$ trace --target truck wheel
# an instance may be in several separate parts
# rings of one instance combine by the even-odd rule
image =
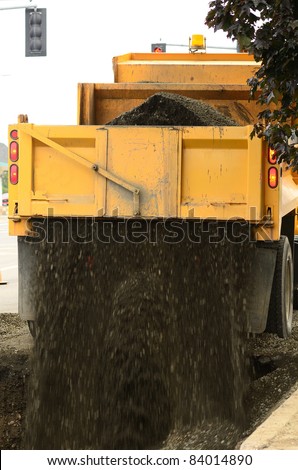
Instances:
[[[287,237],[283,236],[277,243],[277,254],[275,270],[269,308],[266,331],[277,334],[280,338],[287,338],[291,335],[293,314],[293,263],[291,247]]]

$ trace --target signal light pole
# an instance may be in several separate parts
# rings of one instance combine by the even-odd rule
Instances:
[[[0,10],[4,10],[25,9],[25,57],[34,57],[45,56],[47,55],[46,46],[47,37],[46,30],[46,8],[39,8],[35,5],[20,6],[14,5],[16,6],[4,7],[0,7]],[[30,2],[33,0],[27,0]]]

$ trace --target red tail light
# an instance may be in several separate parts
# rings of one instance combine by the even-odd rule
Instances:
[[[11,139],[16,140],[18,139],[18,131],[15,129],[11,131],[10,134]]]
[[[268,184],[271,189],[275,189],[277,187],[278,183],[278,171],[276,167],[270,167],[268,171]]]
[[[10,166],[10,183],[14,185],[18,183],[19,174],[18,171],[18,166],[15,164],[14,164]]]
[[[18,160],[19,156],[19,145],[16,141],[12,141],[10,144],[10,159],[12,162],[16,162]]]
[[[277,161],[276,151],[270,148],[268,148],[268,160],[271,165],[274,165],[278,162]]]

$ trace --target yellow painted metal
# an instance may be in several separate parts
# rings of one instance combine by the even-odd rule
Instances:
[[[194,99],[202,100],[214,107],[220,112],[234,119],[238,124],[242,126],[254,123],[260,110],[260,106],[256,104],[256,100],[249,100],[249,87],[244,84],[232,84],[224,85],[220,84],[150,83],[127,83],[99,84],[87,83],[78,85],[78,110],[77,123],[81,125],[104,125],[119,115],[135,107],[140,105],[147,99],[154,94],[163,91],[171,93],[176,93]]]
[[[180,94],[195,99],[203,100],[215,108],[220,112],[234,119],[238,124],[242,126],[254,123],[261,108],[256,103],[256,99],[250,100],[247,79],[251,77],[257,69],[258,65],[252,56],[245,53],[239,54],[211,54],[169,53],[165,54],[139,53],[130,53],[113,58],[114,82],[109,84],[82,83],[78,85],[78,104],[77,123],[87,125],[106,124],[117,116],[141,104],[148,98],[154,94],[162,91]]]
[[[20,218],[13,217],[9,217],[9,234],[15,236],[26,236],[31,234],[31,228],[30,219],[27,217],[18,217]]]
[[[298,184],[298,173],[296,172],[292,172],[292,176],[293,180],[294,181],[297,186]]]
[[[81,209],[80,216],[87,210],[87,215],[93,212],[95,203],[94,198],[95,178],[92,186],[92,164],[96,162],[95,143],[95,129],[88,127],[66,126],[62,127],[56,126],[35,126],[31,124],[20,124],[9,127],[9,131],[17,128],[19,137],[19,149],[20,157],[17,163],[19,167],[19,183],[15,185],[9,184],[9,217],[13,219],[17,217],[26,217],[42,215],[47,215],[53,206],[56,210],[57,215],[62,215],[66,213],[75,215],[78,205]],[[77,161],[69,157],[68,152],[77,155]],[[62,207],[67,202],[67,209]]]
[[[95,84],[91,83],[89,84],[78,84],[77,105],[77,123],[80,124],[90,125],[95,124],[102,124],[105,122],[97,122],[95,119],[95,106],[96,100],[94,94]]]
[[[203,35],[199,34],[195,34],[191,36],[191,47],[204,48],[205,44],[205,40]]]
[[[196,128],[185,129],[183,143],[181,213],[182,217],[194,216],[203,218],[212,217],[222,220],[227,220],[231,218],[241,218],[247,220],[259,220],[263,217],[261,176],[262,170],[262,142],[256,139],[252,141],[249,137],[252,127],[223,128],[211,127],[204,128],[201,134],[196,134]]]
[[[215,218],[219,220],[244,219],[260,225],[256,235],[262,237],[264,223],[275,240],[279,237],[280,221],[282,214],[282,179],[276,190],[269,189],[267,182],[266,145],[259,139],[250,139],[251,126],[227,127],[179,127],[107,126],[37,126],[30,124],[19,124],[10,127],[18,130],[20,150],[19,167],[19,184],[9,186],[10,202],[9,207],[10,233],[16,235],[27,235],[30,231],[30,218],[39,216],[48,217],[132,217],[139,216],[147,218]]]
[[[144,217],[178,217],[178,205],[179,165],[181,157],[181,148],[182,130],[178,129],[158,127],[109,127],[108,134],[108,148],[107,163],[109,171],[114,174],[121,175],[123,179],[138,187],[140,191],[140,215]],[[130,195],[122,188],[108,181],[107,186],[107,201],[105,213],[112,216],[115,212],[120,216],[133,216],[131,200]]]
[[[261,223],[257,224],[255,228],[255,236],[257,240],[279,240],[281,233],[281,228],[282,216],[285,215],[283,212],[282,202],[283,192],[285,188],[282,176],[281,165],[276,164],[274,165],[270,164],[268,160],[268,147],[263,140],[262,178],[263,194],[263,203],[264,211]],[[270,188],[268,174],[269,170],[272,166],[276,167],[278,174],[278,185],[274,188]]]
[[[115,83],[147,82],[158,83],[168,83],[217,84],[223,86],[229,84],[246,84],[248,78],[252,76],[259,66],[254,60],[253,57],[245,53],[237,54],[192,54],[178,53],[156,54],[131,53],[113,58],[114,80]]]

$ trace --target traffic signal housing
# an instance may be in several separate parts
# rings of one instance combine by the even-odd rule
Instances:
[[[25,8],[25,19],[26,49],[25,53],[26,57],[33,57],[46,56],[46,15],[46,8]]]
[[[166,52],[166,43],[153,43],[155,44],[151,44],[151,52],[158,53]]]

